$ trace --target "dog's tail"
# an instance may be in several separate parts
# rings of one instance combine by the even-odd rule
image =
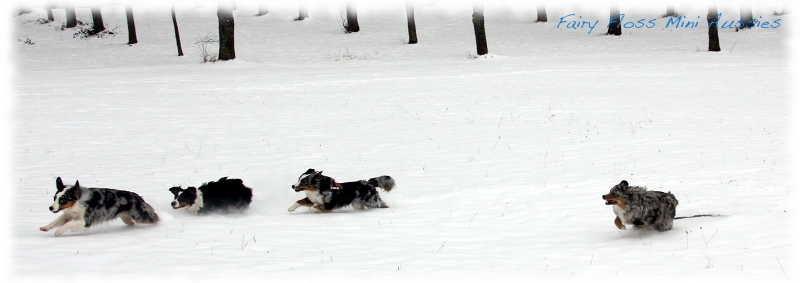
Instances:
[[[375,187],[379,187],[385,191],[387,192],[391,191],[394,187],[395,186],[395,182],[393,178],[389,176],[382,176],[376,177],[368,180],[368,184],[369,184]]]
[[[698,214],[700,215],[686,216],[676,217],[673,219],[684,219],[688,218],[705,217],[725,217],[728,215],[716,214]]]

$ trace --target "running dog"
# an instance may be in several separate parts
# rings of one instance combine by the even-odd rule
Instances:
[[[104,188],[94,188],[82,187],[77,180],[74,185],[66,187],[59,176],[56,181],[57,192],[54,197],[54,203],[48,208],[52,213],[64,212],[56,220],[40,228],[41,231],[48,231],[55,227],[61,226],[55,233],[56,236],[61,236],[69,230],[78,231],[84,231],[94,224],[112,220],[118,217],[129,226],[133,226],[134,222],[148,224],[156,224],[159,219],[153,208],[142,199],[138,194],[128,191]]]
[[[195,214],[239,212],[248,209],[252,199],[252,189],[244,185],[242,179],[227,179],[227,177],[222,177],[218,181],[205,183],[198,188],[192,187],[185,189],[178,187],[173,187],[168,190],[174,194],[174,199],[171,204],[174,209],[178,209],[186,207],[186,210]]]
[[[351,204],[355,209],[376,208],[389,208],[381,199],[376,188],[379,187],[388,193],[395,185],[394,179],[389,176],[382,176],[369,179],[352,182],[342,183],[337,183],[333,178],[323,175],[321,171],[316,171],[313,169],[309,169],[300,176],[297,182],[291,187],[297,192],[305,191],[306,198],[299,200],[288,209],[289,213],[301,206],[309,206],[312,212],[330,212],[334,209],[345,207]]]
[[[672,228],[678,202],[674,195],[669,192],[666,193],[658,191],[647,191],[646,188],[637,186],[629,186],[628,182],[624,180],[614,186],[607,195],[603,195],[602,199],[606,201],[606,205],[612,205],[614,212],[617,216],[614,221],[615,225],[621,230],[625,230],[627,225],[633,225],[637,229],[646,229],[650,227],[656,230],[662,231],[666,231]]]

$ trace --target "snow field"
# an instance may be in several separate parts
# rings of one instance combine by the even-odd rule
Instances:
[[[340,7],[312,2],[309,20],[293,22],[294,6],[281,2],[267,16],[255,17],[255,4],[242,1],[236,13],[237,60],[203,65],[192,41],[216,30],[214,4],[178,3],[177,12],[186,57],[176,57],[168,6],[152,2],[134,7],[140,44],[127,47],[123,9],[113,4],[103,10],[107,26],[120,26],[119,36],[73,40],[71,32],[58,30],[60,23],[31,23],[38,15],[13,17],[13,93],[10,185],[15,193],[10,215],[10,273],[14,278],[32,281],[78,273],[89,280],[123,275],[168,281],[185,276],[198,281],[237,277],[249,280],[335,277],[344,280],[528,279],[603,281],[640,278],[712,280],[724,279],[781,281],[793,278],[792,213],[790,55],[787,37],[792,15],[776,16],[769,13],[777,4],[754,7],[754,14],[781,19],[786,29],[720,32],[723,53],[697,52],[705,46],[704,30],[625,30],[621,38],[553,28],[558,17],[574,12],[599,19],[605,13],[591,7],[554,6],[545,25],[526,19],[525,5],[508,8],[486,4],[487,33],[491,58],[469,59],[474,50],[469,4],[429,1],[417,5],[418,45],[405,46],[405,10],[366,6],[359,16],[362,32],[344,35],[335,24]],[[135,191],[156,208],[163,221],[157,225],[128,228],[118,220],[60,238],[37,230],[57,216],[44,209],[51,201],[57,175],[70,182]],[[399,184],[391,193],[380,193],[391,209],[310,214],[303,207],[291,214],[285,210],[303,196],[289,187],[310,166],[342,182],[390,174]],[[720,212],[729,217],[677,220],[671,232],[616,230],[612,211],[599,197],[622,179],[655,190],[671,191],[679,199],[678,216]],[[171,209],[169,187],[195,185],[225,176],[240,178],[255,191],[251,209],[241,215],[197,217]],[[702,14],[705,6],[687,6],[687,14]],[[646,6],[631,17],[654,17]],[[724,14],[736,14],[736,6],[720,5]],[[79,19],[88,20],[88,9],[79,10]],[[24,45],[16,41],[30,38],[36,44]]]

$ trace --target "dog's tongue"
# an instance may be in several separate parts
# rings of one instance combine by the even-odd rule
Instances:
[[[616,201],[611,200],[607,200],[609,201],[606,201],[606,205],[611,205],[616,204]]]

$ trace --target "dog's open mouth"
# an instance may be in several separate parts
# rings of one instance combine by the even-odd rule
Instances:
[[[613,205],[617,204],[617,201],[609,199],[610,200],[607,200],[605,204],[608,205]]]

